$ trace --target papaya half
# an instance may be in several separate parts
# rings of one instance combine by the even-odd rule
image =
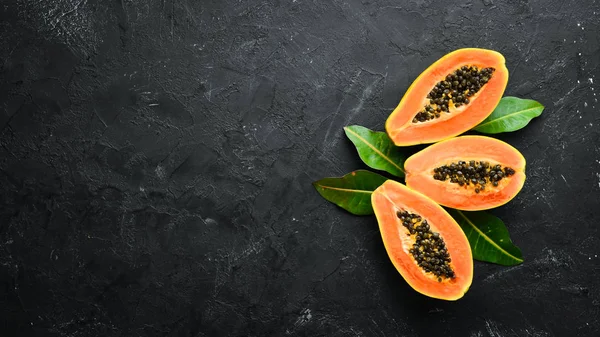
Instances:
[[[457,300],[465,294],[471,285],[473,276],[473,261],[469,243],[465,235],[457,223],[444,209],[431,199],[393,180],[387,180],[372,193],[371,200],[385,248],[392,263],[409,285],[415,290],[429,297],[446,300]]]
[[[454,51],[444,56],[421,73],[409,88],[395,109],[387,119],[385,127],[389,136],[397,146],[406,146],[431,143],[454,137],[476,126],[492,113],[502,97],[508,81],[508,71],[505,65],[505,59],[500,53],[490,50],[474,48],[467,48]]]
[[[526,178],[525,171],[526,161],[520,152],[509,144],[494,138],[483,136],[460,136],[431,145],[408,158],[405,162],[406,185],[410,188],[420,192],[442,205],[456,209],[472,211],[489,209],[503,205],[515,197],[523,187]]]

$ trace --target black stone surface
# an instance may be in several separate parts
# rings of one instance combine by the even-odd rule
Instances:
[[[600,251],[599,238],[600,174],[600,5],[597,1],[559,0],[374,1],[124,0],[10,0],[0,3],[0,336],[596,336],[600,335]],[[491,48],[504,53],[511,76],[506,94],[535,99],[547,106],[544,114],[523,130],[499,136],[521,150],[528,161],[528,179],[522,193],[511,203],[492,212],[506,221],[514,242],[522,248],[526,263],[511,268],[476,262],[474,282],[468,294],[458,302],[443,302],[423,297],[408,287],[386,256],[374,217],[354,217],[322,199],[311,186],[311,181],[364,167],[341,128],[356,123],[382,131],[384,122],[414,78],[432,62],[453,49],[469,46]]]

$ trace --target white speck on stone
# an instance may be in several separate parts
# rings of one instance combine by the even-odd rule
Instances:
[[[582,55],[579,51],[578,55],[581,56]]]
[[[145,191],[144,187],[140,186],[139,189],[140,192],[145,192]]]
[[[580,27],[582,25],[579,23],[577,23],[577,26]]]
[[[159,163],[155,169],[155,174],[156,174],[158,178],[163,179],[165,178],[166,174],[165,170]]]
[[[580,84],[580,80],[577,80],[577,83]]]
[[[584,102],[584,107],[587,107],[588,105],[588,103],[586,102]]]
[[[591,84],[595,83],[593,82],[593,78],[589,77],[591,78],[588,78],[588,82]]]
[[[312,314],[310,309],[305,309],[301,311],[300,315],[297,319],[295,323],[296,326],[301,326],[309,322],[312,318]]]

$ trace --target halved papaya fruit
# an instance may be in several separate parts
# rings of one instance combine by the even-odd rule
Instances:
[[[431,199],[393,180],[388,180],[372,193],[371,200],[385,248],[394,266],[413,289],[429,297],[446,300],[456,300],[462,297],[470,287],[473,276],[473,263],[471,250],[467,238],[457,223],[444,209]]]
[[[514,198],[523,187],[525,180],[525,159],[519,151],[510,145],[500,140],[484,136],[460,136],[431,145],[408,158],[405,163],[406,182],[407,186],[426,195],[441,205],[461,210],[483,210],[501,206]]]
[[[435,142],[456,136],[472,128],[481,122],[492,113],[502,97],[508,81],[508,71],[505,65],[505,59],[500,53],[490,50],[474,48],[466,48],[454,51],[444,56],[429,67],[413,82],[395,109],[387,119],[385,127],[389,136],[397,146],[405,146]]]

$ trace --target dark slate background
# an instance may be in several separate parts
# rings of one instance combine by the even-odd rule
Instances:
[[[599,246],[600,154],[599,111],[600,85],[600,5],[599,1],[517,0],[414,1],[370,0],[279,0],[259,2],[250,0],[111,0],[7,0],[0,5],[0,301],[0,336],[576,336],[600,335],[600,250]],[[459,302],[445,302],[423,297],[409,288],[387,258],[374,217],[353,217],[319,197],[310,182],[363,167],[341,127],[355,123],[382,131],[384,122],[416,75],[444,54],[460,47],[486,47],[504,53],[511,76],[506,94],[535,99],[547,106],[544,114],[523,130],[500,136],[522,151],[528,161],[528,179],[522,193],[511,203],[492,212],[506,221],[514,242],[522,249],[526,263],[512,268],[476,262],[472,289]]]

